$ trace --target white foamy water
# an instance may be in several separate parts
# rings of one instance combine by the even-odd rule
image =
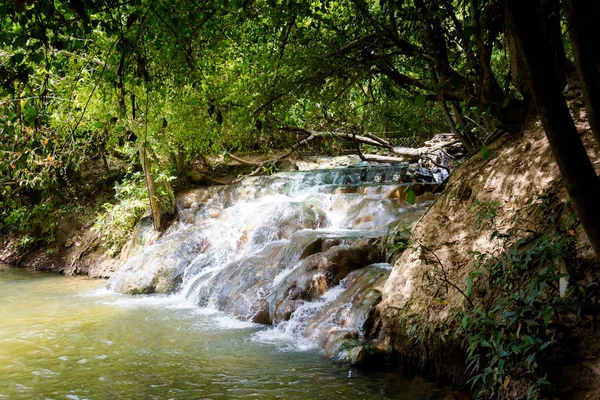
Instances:
[[[311,302],[307,300],[295,310],[290,319],[279,324],[269,329],[258,332],[253,335],[251,339],[258,343],[269,344],[277,346],[279,350],[286,351],[304,351],[317,348],[316,344],[309,338],[304,337],[304,333],[307,323],[320,311],[326,306],[332,302],[342,293],[346,290],[343,282],[341,284],[329,290],[321,297]]]
[[[126,296],[108,301],[110,305],[126,308],[144,308],[159,307],[184,310],[193,307],[219,329],[256,329],[255,321],[270,321],[281,298],[271,301],[275,294],[285,297],[300,274],[305,273],[302,261],[326,241],[330,241],[329,247],[356,242],[361,239],[384,237],[392,224],[404,221],[408,227],[426,210],[423,204],[411,206],[399,200],[408,180],[416,180],[419,173],[433,181],[437,175],[401,166],[362,166],[357,168],[276,174],[270,177],[250,177],[238,185],[210,190],[210,197],[203,191],[204,202],[192,202],[194,208],[180,209],[181,220],[178,227],[152,245],[141,249],[120,268],[109,281],[109,288],[122,292],[151,292],[165,283],[177,287],[177,294],[169,296]],[[280,349],[314,349],[311,339],[304,337],[308,322],[343,291],[343,285],[337,285],[318,299],[296,303],[290,319],[272,328],[255,333],[252,340],[276,345]],[[92,295],[101,298],[107,293],[99,292]],[[389,265],[381,264],[381,268],[388,269]]]

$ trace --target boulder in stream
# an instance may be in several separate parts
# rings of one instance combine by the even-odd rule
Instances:
[[[269,298],[269,309],[272,321],[277,323],[288,320],[296,308],[299,302],[313,300],[323,295],[327,290],[336,285],[352,271],[379,261],[382,255],[380,249],[373,243],[368,242],[360,245],[337,245],[326,250],[309,256],[293,269],[291,273],[281,281]]]
[[[381,300],[381,290],[390,273],[389,264],[374,264],[352,272],[341,283],[346,289],[309,321],[306,330],[306,336],[312,339],[322,347],[327,355],[337,361],[355,364],[366,362],[371,358],[375,356],[379,357],[389,355],[390,349],[387,343],[379,338],[380,322],[379,315],[375,308]]]

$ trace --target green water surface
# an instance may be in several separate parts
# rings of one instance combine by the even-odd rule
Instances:
[[[0,269],[0,399],[328,399],[417,399],[433,387],[420,379],[403,378],[397,371],[388,370],[366,371],[334,364],[318,350],[299,351],[271,344],[260,343],[254,339],[257,332],[266,328],[236,321],[221,314],[194,307],[172,297],[130,296],[114,294],[103,289],[105,282],[81,278],[72,278]]]

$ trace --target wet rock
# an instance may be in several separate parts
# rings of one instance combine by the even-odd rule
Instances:
[[[186,209],[195,210],[199,208],[201,204],[205,203],[212,197],[215,192],[215,187],[211,188],[201,188],[189,189],[178,192],[176,198],[176,204],[178,209],[182,210]]]
[[[264,311],[264,301],[270,289],[274,278],[279,271],[286,249],[285,243],[277,242],[270,244],[258,254],[248,256],[230,263],[221,271],[204,284],[199,290],[197,300],[200,306],[210,304],[221,310],[229,313],[244,320],[254,320],[269,324],[271,323]]]
[[[369,242],[357,237],[339,238],[331,237],[326,232],[307,230],[303,230],[293,235],[289,242],[278,241],[267,244],[259,253],[253,253],[232,262],[225,266],[222,271],[213,276],[207,275],[205,280],[199,280],[193,289],[197,304],[204,306],[210,304],[222,311],[231,313],[242,319],[250,319],[258,323],[271,324],[272,320],[269,311],[269,304],[266,300],[274,289],[274,283],[278,274],[302,260],[316,254],[324,252],[344,242]],[[323,294],[330,286],[326,275],[317,273],[312,276],[312,285],[317,293],[317,297]],[[260,232],[259,236],[266,235],[271,236],[277,231],[264,228],[255,230]],[[288,316],[295,310],[292,305],[286,313],[282,304],[281,312]]]
[[[351,229],[380,229],[386,227],[388,223],[396,219],[400,212],[399,203],[393,200],[369,199],[364,199],[355,207],[353,207],[340,224],[342,228]]]
[[[150,212],[148,210],[140,219],[137,223],[129,240],[121,250],[121,260],[126,260],[136,254],[143,248],[151,245],[157,241],[161,234],[155,231],[154,231],[152,219]]]
[[[263,225],[250,230],[248,242],[251,248],[255,248],[272,241],[291,238],[297,231],[309,230],[327,227],[330,223],[324,211],[315,203],[308,202],[306,203],[295,203],[273,210],[271,220],[263,221]]]
[[[381,300],[381,289],[390,274],[390,270],[379,265],[372,265],[361,269],[351,272],[342,283],[346,289],[336,299],[321,310],[307,325],[306,335],[316,341],[325,351],[328,356],[338,361],[347,362],[354,364],[366,362],[369,358],[389,355],[391,349],[385,342],[379,340],[379,318],[375,307]]]
[[[381,256],[379,248],[370,243],[354,246],[348,245],[340,245],[332,247],[325,251],[306,257],[277,287],[269,299],[271,319],[275,322],[286,321],[300,302],[313,300],[319,297],[327,290],[336,285],[352,271],[379,261]]]
[[[215,204],[208,207],[206,211],[208,216],[211,218],[218,218],[221,214],[223,211],[222,205],[218,204]]]
[[[323,228],[329,225],[326,214],[320,207],[318,204],[309,202],[305,203],[296,203],[293,210],[287,210],[281,218],[278,218],[274,225],[277,226],[279,238],[289,238],[296,232],[302,229],[310,229]]]
[[[255,248],[266,244],[279,239],[279,236],[277,228],[272,226],[263,226],[255,229],[252,233],[249,242],[249,246]]]
[[[190,262],[200,254],[207,250],[209,242],[201,236],[189,235],[182,231],[175,235],[163,238],[160,242],[129,258],[110,279],[107,285],[109,288],[121,293],[139,294],[160,293],[172,293],[178,286],[184,271]]]
[[[277,170],[281,172],[286,172],[293,171],[298,169],[296,165],[293,161],[285,159],[277,162],[275,166],[276,166]]]

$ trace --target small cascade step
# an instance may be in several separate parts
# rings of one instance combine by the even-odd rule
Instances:
[[[385,253],[380,246],[391,232],[408,230],[420,217],[433,198],[432,192],[437,185],[435,172],[411,165],[360,165],[346,168],[278,173],[271,176],[246,178],[238,185],[188,190],[177,195],[177,204],[180,217],[179,224],[151,246],[139,247],[145,237],[133,237],[132,255],[110,280],[108,287],[126,293],[176,293],[198,306],[214,308],[246,321],[281,324],[278,329],[307,337],[323,346],[332,357],[361,358],[362,345],[355,341],[373,334],[365,331],[366,324],[357,322],[371,318],[372,309],[378,300],[373,287],[390,272],[384,267]],[[358,310],[351,319],[353,328],[341,325],[335,334],[323,336],[324,312],[339,316],[345,308]],[[405,202],[408,186],[417,196],[415,204]],[[354,303],[350,298],[365,298],[364,307]],[[343,342],[350,337],[354,342]]]

